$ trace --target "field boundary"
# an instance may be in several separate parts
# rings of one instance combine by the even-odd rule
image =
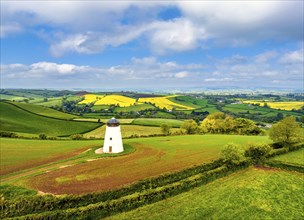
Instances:
[[[291,171],[295,171],[299,172],[304,173],[304,166],[299,164],[292,163],[282,162],[278,160],[271,160],[273,161],[268,161],[264,164],[267,166],[271,167],[278,168]]]

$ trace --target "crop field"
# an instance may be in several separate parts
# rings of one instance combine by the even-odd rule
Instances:
[[[122,135],[123,138],[127,137],[136,136],[140,137],[141,136],[145,136],[157,134],[162,134],[161,129],[158,127],[154,127],[135,125],[121,125],[121,129]],[[105,125],[96,129],[85,134],[84,135],[85,138],[104,138],[105,135],[106,125]],[[179,129],[173,128],[170,131],[174,133],[175,132]]]
[[[143,98],[139,98],[138,102],[143,103],[151,103],[158,107],[162,109],[165,108],[168,110],[173,110],[171,109],[176,108],[176,110],[190,110],[194,109],[193,107],[189,107],[189,106],[176,103],[169,100],[169,98],[173,98],[175,96],[167,96],[165,97],[161,97]]]
[[[2,131],[17,132],[33,134],[45,134],[49,136],[65,136],[73,134],[82,133],[92,130],[100,126],[100,124],[91,122],[83,122],[69,121],[57,119],[49,118],[37,115],[23,110],[13,105],[8,103],[0,102],[0,107],[1,115],[0,119]]]
[[[266,102],[270,108],[277,109],[286,110],[290,110],[294,109],[296,110],[300,109],[304,106],[304,102],[275,102],[269,101],[262,102],[264,101],[249,100],[245,100],[247,101],[243,101],[243,103],[254,104],[258,104],[263,107]]]
[[[29,104],[17,102],[14,102],[10,104],[12,104],[25,110],[39,115],[56,118],[63,119],[72,119],[76,117],[78,116],[54,110],[50,108],[44,106]]]
[[[68,158],[81,152],[90,147],[100,145],[103,143],[100,141],[70,141],[66,140],[62,141],[40,140],[11,139],[5,138],[1,138],[0,155],[1,162],[0,165],[0,175],[3,175],[44,164],[63,159]]]
[[[175,136],[148,138],[129,139],[124,140],[124,144],[132,145],[137,150],[133,153],[119,157],[107,158],[97,160],[72,166],[31,177],[23,181],[24,186],[45,192],[49,192],[57,194],[78,194],[99,191],[114,189],[133,183],[139,180],[169,172],[176,171],[198,164],[211,161],[218,158],[221,148],[228,142],[233,142],[241,144],[249,142],[269,142],[268,137],[262,136],[248,136],[226,135],[192,135],[190,136]]]
[[[157,118],[153,119],[147,118],[136,118],[138,119],[133,119],[135,120],[131,123],[135,125],[153,126],[161,126],[161,124],[167,124],[172,127],[176,127],[174,128],[180,127],[183,123],[183,121],[174,119],[161,119]]]
[[[109,220],[128,219],[149,219],[153,220],[164,219],[245,219],[304,219],[303,205],[304,195],[303,174],[276,170],[265,170],[252,167],[238,172],[210,183],[173,197],[128,212],[115,215],[105,219]]]
[[[280,155],[273,158],[272,160],[281,161],[279,162],[291,163],[295,164],[304,165],[304,148],[301,149],[296,151],[290,152],[287,154]]]
[[[257,114],[271,116],[275,116],[279,113],[286,115],[300,116],[301,114],[296,112],[286,111],[282,110],[265,108],[257,106],[250,106],[247,104],[228,104],[223,107],[224,110],[227,110],[234,113],[241,113],[248,114],[246,113],[253,114]]]
[[[100,95],[88,94],[84,96],[85,98],[84,100],[78,103],[79,104],[85,104],[94,103],[94,105],[118,105],[121,107],[127,107],[135,104],[136,100],[135,99],[124,96],[118,95]]]

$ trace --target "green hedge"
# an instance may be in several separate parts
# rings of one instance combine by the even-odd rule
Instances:
[[[48,211],[41,213],[25,215],[19,219],[69,219],[67,218],[76,219],[98,219],[112,215],[123,211],[127,211],[138,207],[156,202],[189,190],[196,186],[202,185],[212,181],[218,178],[228,175],[233,172],[248,166],[248,164],[242,164],[241,166],[230,168],[224,165],[215,169],[191,176],[182,180],[163,186],[151,189],[146,190],[139,193],[138,192],[113,200],[91,204],[86,206],[62,210]]]
[[[286,170],[295,171],[299,172],[304,173],[304,166],[299,164],[295,164],[289,163],[273,160],[272,161],[268,161],[264,164],[267,166],[270,166],[271,167],[284,169]]]

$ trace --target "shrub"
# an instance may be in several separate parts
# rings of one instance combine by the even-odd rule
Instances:
[[[48,137],[44,134],[39,134],[39,139],[44,140],[48,139],[46,138]]]
[[[272,149],[268,144],[264,143],[250,143],[252,144],[248,144],[248,148],[246,149],[245,154],[246,157],[250,157],[255,164],[260,164],[264,162],[267,156],[268,156]]]
[[[221,152],[221,157],[223,160],[225,162],[231,165],[238,165],[246,161],[245,153],[245,149],[241,146],[233,143],[228,143],[230,144],[225,145],[222,151]]]
[[[83,135],[79,134],[73,134],[75,135],[71,135],[71,138],[74,140],[79,140],[83,139]]]
[[[0,137],[3,137],[14,138],[18,137],[17,134],[16,134],[12,132],[7,132],[1,131],[0,133]]]

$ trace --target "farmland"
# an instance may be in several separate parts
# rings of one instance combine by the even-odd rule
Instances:
[[[250,168],[236,173],[208,184],[171,198],[124,213],[108,218],[108,220],[121,219],[213,219],[304,219],[302,203],[304,198],[303,174],[274,170],[266,170],[255,168]]]
[[[170,126],[175,127],[179,127],[181,126],[183,122],[179,120],[171,119],[153,119],[143,118],[139,118],[134,120],[133,120],[132,124],[136,125],[153,126],[159,126],[164,123],[169,125]]]
[[[107,190],[120,187],[127,184],[130,184],[144,178],[155,176],[168,172],[177,171],[194,165],[199,164],[213,160],[219,157],[219,153],[223,146],[228,142],[233,142],[243,144],[249,142],[268,142],[268,137],[258,136],[216,135],[194,135],[190,136],[162,137],[136,139],[127,139],[123,143],[136,147],[136,152],[120,157],[97,160],[57,170],[36,176],[30,177],[25,181],[23,181],[24,186],[37,189],[44,192],[49,192],[57,194],[70,193],[75,193],[75,194]],[[77,180],[79,176],[81,176],[81,180]],[[66,181],[61,181],[63,179]]]
[[[159,135],[164,134],[160,131],[162,130],[158,127],[152,126],[129,125],[121,125],[121,129],[122,135],[123,138],[130,137],[136,137],[154,135]],[[94,130],[84,134],[84,137],[87,138],[104,138],[105,135],[106,125],[103,126],[98,128]],[[171,131],[173,133],[179,130],[177,129],[172,128]]]
[[[265,101],[247,100],[242,102],[244,103],[253,104],[257,104],[263,107],[265,104],[266,103],[270,108],[277,109],[286,110],[290,110],[294,109],[297,110],[301,109],[304,105],[304,102],[281,102]]]
[[[291,152],[287,154],[281,155],[273,158],[272,160],[278,161],[286,163],[298,164],[304,166],[304,148],[301,149],[297,151]]]
[[[97,128],[101,124],[90,122],[83,122],[69,121],[50,118],[45,117],[37,115],[21,109],[9,103],[0,102],[1,118],[0,117],[1,125],[1,130],[4,131],[17,132],[33,134],[45,134],[51,136],[65,136],[73,134],[82,133],[86,132],[93,129]]]
[[[167,96],[165,97],[159,97],[143,98],[139,98],[138,102],[141,103],[151,103],[158,107],[158,108],[162,109],[164,108],[168,110],[172,110],[174,108],[178,110],[191,110],[195,108],[191,107],[185,105],[179,104],[175,102],[170,101],[169,98],[175,97],[173,96]]]
[[[68,140],[61,141],[39,140],[10,139],[5,138],[1,138],[0,159],[1,159],[0,170],[0,174],[3,175],[44,164],[54,161],[60,160],[71,157],[78,154],[83,151],[93,146],[97,146],[102,144],[101,141],[92,141],[88,142],[82,141],[66,141]]]
[[[85,104],[94,103],[94,105],[117,105],[121,107],[127,107],[133,105],[134,105],[136,100],[131,98],[119,95],[100,95],[88,94],[84,96],[86,98],[82,101],[78,103],[81,104]]]

